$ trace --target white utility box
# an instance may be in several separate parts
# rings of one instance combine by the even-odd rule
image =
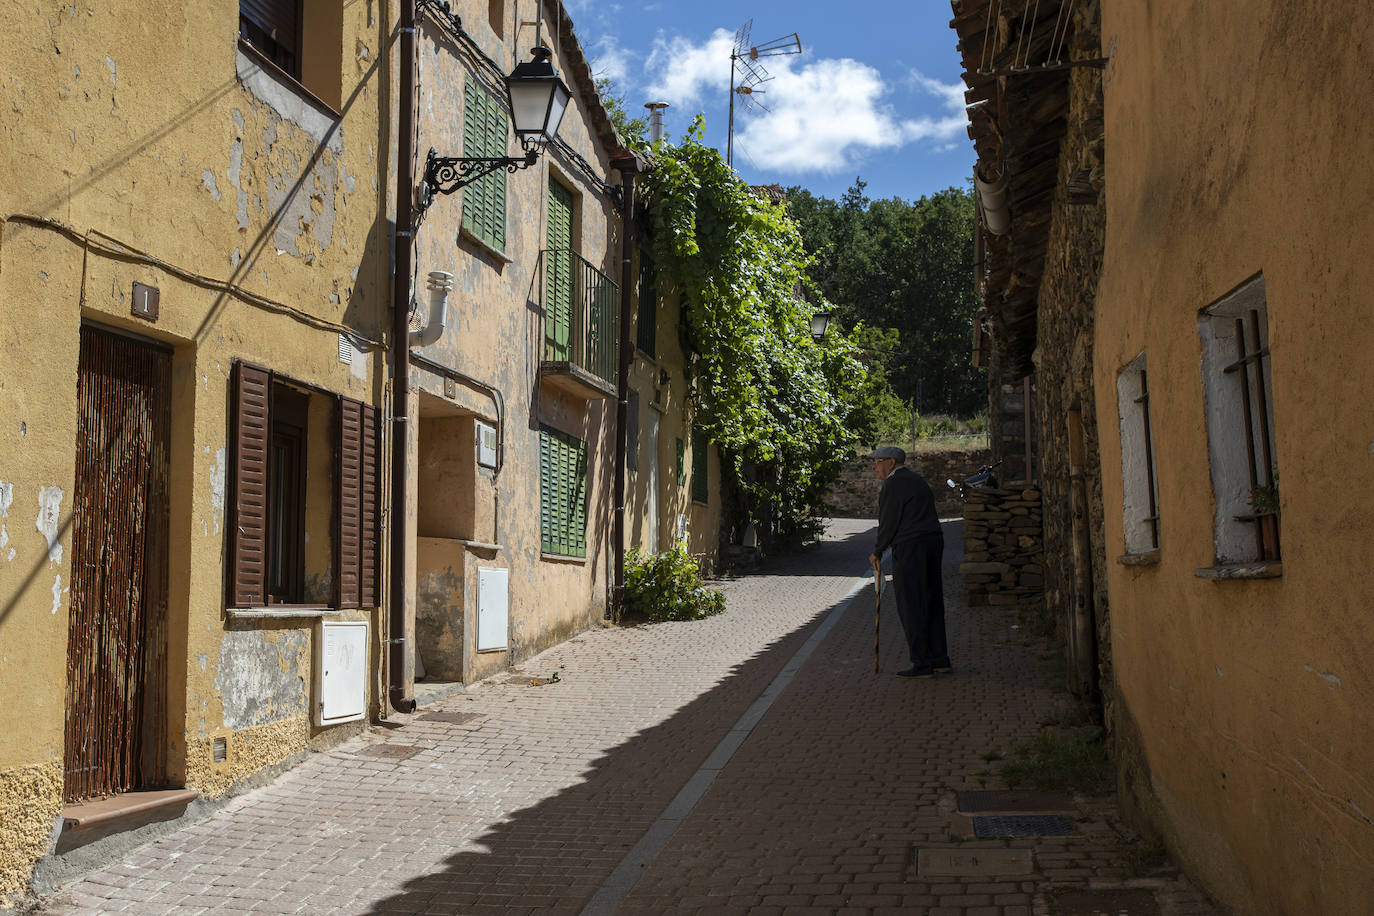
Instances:
[[[322,726],[363,719],[365,715],[369,625],[367,621],[337,621],[321,620],[317,629],[314,655],[315,691],[317,699],[315,723]]]
[[[478,465],[495,469],[497,461],[497,432],[495,427],[479,421],[476,425],[476,437],[478,456]]]
[[[477,652],[508,649],[509,614],[508,610],[509,588],[509,569],[478,567],[477,624]]]

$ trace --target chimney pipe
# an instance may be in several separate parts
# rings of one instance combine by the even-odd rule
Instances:
[[[651,143],[656,143],[661,140],[664,132],[664,119],[663,110],[671,106],[666,102],[657,101],[648,103],[644,106],[650,110],[649,123],[649,138]]]
[[[447,304],[448,293],[453,288],[453,274],[438,270],[429,272],[428,288],[430,292],[430,299],[426,326],[422,330],[409,332],[409,344],[413,347],[427,347],[441,338],[446,328],[448,315]]]

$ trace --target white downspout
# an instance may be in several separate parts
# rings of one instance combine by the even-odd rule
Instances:
[[[1006,233],[1010,226],[1010,215],[1006,201],[1007,177],[1003,175],[993,181],[985,181],[975,168],[974,181],[979,203],[983,212],[985,226],[991,234],[1000,236]]]
[[[409,332],[409,346],[414,347],[427,347],[441,338],[447,326],[447,296],[453,285],[453,275],[445,271],[430,271],[428,285],[430,296],[427,324],[422,330]]]

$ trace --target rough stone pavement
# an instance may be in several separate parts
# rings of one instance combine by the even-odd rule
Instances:
[[[957,523],[947,526],[946,583],[954,674],[912,682],[892,676],[905,662],[896,614],[885,608],[880,675],[872,673],[873,589],[863,585],[872,522],[834,521],[821,547],[723,585],[729,610],[705,621],[591,630],[532,659],[517,673],[497,677],[314,756],[266,787],[238,796],[207,820],[143,847],[42,903],[43,913],[439,913],[609,912],[636,913],[905,913],[1018,916],[1095,911],[1071,907],[1065,889],[1099,890],[1110,912],[1187,916],[1214,912],[1170,867],[1133,877],[1125,831],[1116,824],[1110,799],[1082,799],[1073,837],[963,841],[969,824],[954,813],[954,791],[1000,787],[984,754],[1012,751],[1054,714],[1056,697],[1044,684],[1040,647],[1019,633],[1012,611],[959,607]],[[916,847],[1031,847],[1037,871],[1021,877],[931,878],[914,873]],[[691,809],[660,818],[707,758],[781,672],[791,679]],[[646,867],[621,862],[640,840],[657,832],[663,849]],[[830,626],[799,668],[792,659],[814,633]],[[633,879],[606,896],[612,874]]]

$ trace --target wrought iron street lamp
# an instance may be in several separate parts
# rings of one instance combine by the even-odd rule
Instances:
[[[555,139],[570,97],[570,92],[555,71],[550,59],[552,54],[548,48],[540,46],[532,49],[533,60],[518,64],[505,80],[508,101],[514,130],[526,155],[519,157],[440,157],[430,148],[423,178],[423,196],[416,209],[423,213],[436,193],[451,194],[483,176],[502,168],[512,173],[534,164],[543,148]]]

